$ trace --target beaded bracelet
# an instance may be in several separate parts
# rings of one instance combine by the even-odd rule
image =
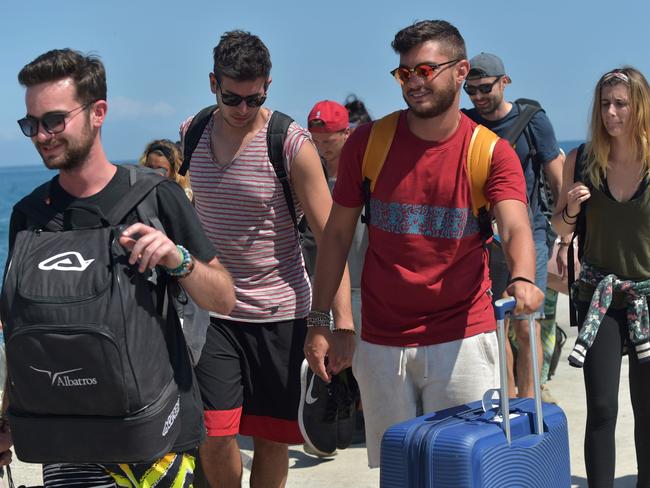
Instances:
[[[333,333],[340,332],[353,335],[356,335],[356,331],[354,329],[342,328],[333,328],[332,331]]]
[[[186,277],[193,271],[194,267],[194,260],[188,250],[184,247],[180,245],[175,246],[181,255],[182,259],[181,263],[178,267],[170,269],[171,268],[166,268],[167,273],[172,276],[180,278]]]
[[[331,318],[329,313],[320,311],[313,310],[308,313],[307,319],[307,327],[324,327],[331,328]]]

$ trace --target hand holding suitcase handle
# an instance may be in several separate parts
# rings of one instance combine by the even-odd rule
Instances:
[[[513,313],[517,301],[512,297],[497,300],[494,306],[497,320],[497,331],[499,351],[500,375],[500,390],[501,410],[503,417],[502,423],[509,445],[511,441],[508,388],[508,379],[506,361],[506,349],[505,318],[508,313]],[[540,435],[543,434],[543,417],[539,374],[533,374],[534,382],[535,406],[535,432]],[[528,315],[529,325],[530,348],[532,353],[532,368],[534,372],[539,371],[538,364],[536,337],[536,324],[532,315]]]

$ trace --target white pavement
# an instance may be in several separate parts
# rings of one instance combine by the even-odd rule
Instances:
[[[289,453],[290,463],[289,477],[287,484],[288,488],[302,488],[306,486],[313,488],[370,488],[379,486],[379,470],[367,469],[366,452],[363,446],[352,447],[342,451],[335,457],[328,459],[321,459],[305,454],[300,446],[292,446]],[[571,456],[572,488],[587,488],[583,451],[583,441],[586,412],[582,370],[569,366],[567,357],[573,345],[577,333],[568,326],[567,297],[561,295],[557,316],[560,326],[569,334],[556,374],[548,385],[553,395],[564,410],[568,418]],[[627,358],[623,358],[619,399],[619,412],[616,437],[617,449],[617,464],[615,488],[634,488],[636,481],[636,461],[633,438],[633,421],[627,377]],[[40,466],[21,463],[15,461],[12,465],[15,481],[19,484],[30,484],[37,485],[41,483]],[[250,464],[252,453],[250,440],[242,437],[241,442],[243,460],[246,467],[242,486],[248,486]]]

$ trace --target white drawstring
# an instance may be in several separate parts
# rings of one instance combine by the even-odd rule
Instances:
[[[424,379],[426,380],[428,377],[428,349],[427,347],[423,347],[422,349],[424,353]]]
[[[401,348],[400,349],[400,354],[398,366],[398,377],[402,378],[406,376],[406,359],[405,348],[403,347]]]

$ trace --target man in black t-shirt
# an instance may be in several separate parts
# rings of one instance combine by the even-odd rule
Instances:
[[[18,78],[21,84],[26,87],[27,116],[19,121],[23,133],[31,139],[46,166],[60,172],[52,181],[47,202],[60,214],[70,206],[83,203],[86,208],[93,205],[105,214],[129,191],[129,171],[114,165],[106,158],[99,134],[107,113],[105,72],[102,63],[95,57],[65,49],[49,51],[22,68]],[[164,181],[157,186],[158,214],[165,233],[141,223],[135,223],[125,229],[118,242],[130,251],[129,262],[141,273],[158,266],[177,277],[188,294],[202,308],[224,314],[228,314],[236,302],[231,277],[216,259],[216,250],[205,235],[190,203],[182,189],[173,182]],[[195,450],[205,435],[200,397],[180,328],[168,318],[165,336],[175,379],[180,391],[181,431],[172,452],[160,459],[132,465],[99,465],[99,471],[106,471],[122,486],[140,487],[140,479],[156,472],[170,484],[184,478],[183,486],[191,486]],[[84,486],[100,486],[88,467],[97,465],[65,465],[46,466],[45,486],[80,484]],[[13,211],[10,226],[10,257],[17,232],[29,227],[29,218],[17,210]],[[0,450],[8,448],[9,435],[0,436]],[[87,474],[87,480],[79,480]]]

